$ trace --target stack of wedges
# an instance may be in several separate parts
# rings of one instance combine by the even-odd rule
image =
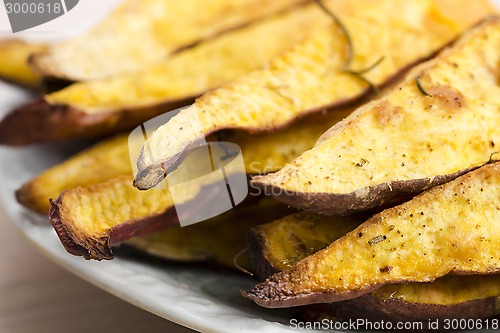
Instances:
[[[43,92],[44,83],[56,81],[65,88],[45,93],[32,102],[11,112],[0,123],[0,143],[14,146],[70,140],[101,140],[23,185],[16,193],[19,202],[36,213],[47,214],[67,252],[93,260],[113,260],[115,248],[123,244],[170,262],[210,262],[251,272],[261,281],[243,295],[264,308],[297,307],[298,315],[306,320],[365,318],[392,321],[456,318],[484,319],[499,316],[500,282],[500,136],[500,18],[486,1],[412,0],[405,1],[385,0],[263,1],[200,1],[126,0],[104,23],[83,35],[58,45],[34,45],[12,41],[0,43],[0,77]],[[196,225],[180,227],[175,202],[168,187],[158,188],[183,162],[192,146],[201,140],[234,142],[241,148],[250,189],[248,197],[234,209]],[[137,157],[129,151],[129,130],[179,106],[187,106],[137,144],[143,147]],[[131,41],[126,27],[133,9],[142,7],[137,24],[145,38]],[[193,185],[183,203],[196,205],[203,189]],[[195,115],[201,124],[189,122]]]

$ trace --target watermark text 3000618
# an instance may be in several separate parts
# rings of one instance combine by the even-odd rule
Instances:
[[[3,0],[13,33],[29,29],[40,25],[55,19],[65,14],[72,9],[78,4],[79,0]]]

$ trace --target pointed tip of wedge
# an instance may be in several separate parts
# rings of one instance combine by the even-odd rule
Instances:
[[[86,248],[76,243],[70,234],[65,226],[62,222],[60,213],[59,206],[61,202],[61,196],[58,199],[54,201],[51,198],[50,201],[51,207],[49,213],[49,219],[56,233],[67,252],[73,255],[78,256],[82,256],[86,258],[86,259],[90,259],[89,252]]]
[[[133,182],[133,186],[140,190],[148,190],[156,186],[166,178],[166,174],[161,165],[154,165],[139,171],[136,176]]]

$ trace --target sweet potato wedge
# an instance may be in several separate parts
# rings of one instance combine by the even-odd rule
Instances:
[[[168,189],[158,189],[142,192],[132,187],[132,174],[112,179],[106,182],[94,184],[92,177],[105,178],[106,174],[100,172],[102,166],[95,161],[114,161],[107,165],[107,175],[126,173],[131,168],[129,156],[119,152],[128,151],[127,143],[121,138],[115,143],[107,144],[110,150],[117,152],[114,159],[108,155],[105,149],[95,149],[88,154],[82,153],[74,159],[47,172],[18,191],[18,200],[39,211],[44,208],[42,202],[58,195],[57,191],[63,186],[68,190],[62,192],[57,201],[52,204],[51,217],[54,226],[68,252],[94,259],[113,259],[111,247],[116,245],[134,236],[167,228],[178,224],[172,197]],[[279,169],[282,165],[313,145],[325,126],[340,120],[339,116],[348,114],[351,109],[346,109],[341,112],[315,116],[282,132],[255,137],[240,133],[228,140],[237,144],[241,149],[247,174],[259,174]],[[186,202],[205,196],[209,199],[217,194],[204,192],[199,188],[186,188]],[[50,185],[54,178],[65,174],[69,177],[56,187]],[[93,185],[73,188],[82,180]],[[83,170],[89,163],[93,166],[89,169],[90,175],[86,175],[87,170]],[[297,134],[301,134],[301,141],[294,144]],[[252,195],[259,196],[259,192],[251,190]],[[82,171],[76,178],[75,171]],[[74,164],[78,167],[68,171]]]
[[[500,313],[499,309],[495,305],[500,294],[500,276],[446,276],[431,283],[411,283],[388,285],[380,288],[371,293],[347,301],[311,306],[300,310],[300,317],[308,321],[320,321],[326,318],[356,319],[364,318],[378,321],[383,320],[395,322],[402,321],[426,321],[430,319],[461,318],[490,318]],[[301,260],[324,248],[358,226],[362,219],[358,217],[332,217],[313,215],[309,213],[301,212],[252,228],[246,236],[247,252],[251,272],[262,280],[277,272],[289,270]]]
[[[479,275],[467,276],[458,276],[448,275],[430,283],[413,283],[389,285],[370,293],[351,300],[333,303],[310,305],[299,309],[298,317],[302,320],[308,321],[337,320],[354,320],[367,319],[372,321],[407,322],[420,323],[423,330],[429,329],[429,319],[439,326],[431,328],[435,330],[439,328],[444,330],[445,319],[473,320],[493,318],[499,314],[498,299],[500,295],[500,276],[496,275],[484,276]],[[436,318],[440,322],[435,322]]]
[[[112,247],[118,245],[134,236],[146,234],[179,225],[172,198],[168,189],[163,190],[155,189],[145,192],[138,191],[131,184],[131,176],[122,176],[105,182],[63,191],[57,200],[53,202],[49,215],[53,226],[66,250],[71,254],[99,260],[113,258]],[[193,189],[195,197],[199,189]]]
[[[62,163],[47,170],[37,177],[28,182],[15,192],[19,203],[36,212],[46,214],[50,209],[49,199],[58,197],[62,190],[67,190],[103,182],[124,175],[132,176],[131,159],[129,155],[128,135],[120,135],[104,141],[79,153]],[[276,171],[308,149],[312,148],[318,137],[327,129],[347,116],[353,109],[347,108],[334,113],[315,115],[282,131],[267,135],[255,136],[240,132],[231,134],[224,140],[238,144],[241,149],[244,158],[246,171],[250,175],[263,174]]]
[[[388,284],[408,282],[431,282],[449,273],[466,274],[490,274],[500,272],[500,230],[496,225],[500,218],[500,161],[467,173],[451,182],[426,191],[408,202],[375,215],[360,226],[322,250],[296,264],[291,270],[275,274],[244,295],[263,307],[287,307],[340,301],[357,297]]]
[[[445,50],[434,59],[413,69],[401,84],[379,99],[362,106],[342,122],[334,126],[322,136],[314,149],[306,152],[276,173],[254,178],[252,183],[278,199],[297,208],[327,215],[344,215],[385,205],[405,197],[412,196],[426,189],[453,179],[465,172],[500,156],[492,153],[499,152],[500,132],[500,80],[500,17],[492,17],[470,31],[453,46]]]
[[[192,102],[195,98],[208,90],[216,88],[241,75],[264,66],[267,62],[303,39],[306,35],[327,24],[328,20],[316,5],[308,5],[271,16],[198,45],[151,65],[136,73],[116,76],[108,79],[76,83],[66,88],[38,99],[11,112],[0,124],[0,143],[16,145],[101,136],[137,126],[151,118]]]
[[[135,179],[137,188],[148,189],[164,178],[160,175],[174,171],[185,151],[194,143],[217,131],[233,128],[253,133],[274,131],[307,114],[333,107],[343,106],[368,95],[373,89],[367,81],[375,87],[381,87],[393,81],[414,64],[424,60],[453,39],[466,28],[461,22],[447,16],[445,12],[440,12],[434,1],[377,1],[355,0],[338,7],[328,2],[345,24],[353,42],[355,52],[351,67],[346,70],[346,61],[350,54],[346,36],[338,26],[333,24],[312,35],[306,40],[274,60],[266,67],[243,76],[228,85],[210,92],[198,99],[192,107],[184,110],[150,136],[138,161],[139,172]],[[376,66],[360,76],[351,73],[371,67],[375,62]],[[200,118],[200,125],[190,121],[195,117]],[[184,126],[187,121],[190,126]]]
[[[127,0],[120,6],[103,22],[88,32],[78,37],[54,46],[32,57],[33,67],[44,76],[73,81],[82,81],[106,78],[125,73],[133,73],[152,63],[166,58],[177,51],[192,45],[202,40],[209,39],[225,31],[231,30],[268,15],[305,2],[304,0],[244,0],[235,2],[231,0],[191,0],[187,1],[167,0]]]
[[[199,262],[210,261],[229,267],[234,267],[233,261],[236,255],[245,248],[244,241],[246,232],[251,228],[259,224],[269,222],[290,212],[290,208],[274,200],[267,198],[263,198],[257,202],[239,206],[232,210],[204,222],[182,228],[178,227],[173,228],[146,236],[133,238],[125,243],[138,250],[169,261],[190,262]],[[245,260],[245,256],[241,256],[237,263],[244,268],[249,268]]]
[[[41,77],[37,74],[29,67],[28,62],[29,57],[32,53],[43,51],[47,46],[40,44],[32,44],[19,40],[2,40],[0,43],[0,79],[27,88],[37,90],[41,90]]]
[[[247,255],[252,273],[262,280],[278,272],[289,270],[301,260],[327,247],[333,242],[359,226],[364,220],[359,217],[330,217],[314,215],[306,212],[300,212],[269,223],[263,224],[249,230],[246,237]]]
[[[16,191],[16,195],[17,201],[26,207],[36,212],[47,214],[50,207],[49,199],[58,197],[62,190],[77,188],[79,186],[85,186],[106,181],[110,179],[124,175],[132,175],[132,169],[129,156],[128,135],[121,135],[106,140],[80,152],[64,162],[49,169],[25,184],[21,188]]]

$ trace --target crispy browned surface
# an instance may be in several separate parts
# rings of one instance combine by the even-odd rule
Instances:
[[[241,0],[236,2],[232,0],[191,0],[187,1],[167,0],[126,0],[101,23],[88,32],[70,40],[56,45],[34,56],[32,62],[35,69],[45,76],[74,81],[95,80],[138,71],[150,64],[168,57],[179,50],[192,45],[202,40],[206,40],[225,32],[306,1],[302,0]]]
[[[41,90],[41,82],[40,78],[28,65],[28,58],[32,53],[41,51],[45,49],[45,45],[37,44],[32,44],[19,40],[2,40],[0,43],[0,79],[25,87],[38,90]]]
[[[254,178],[253,183],[282,201],[298,208],[325,215],[343,215],[384,205],[400,198],[414,195],[426,189],[450,180],[477,166],[496,158],[500,136],[500,102],[497,97],[500,92],[498,77],[500,70],[500,18],[492,17],[468,33],[453,46],[447,49],[434,59],[412,70],[403,82],[382,97],[361,107],[342,122],[334,126],[322,136],[314,148],[306,152],[276,173]],[[416,81],[417,77],[425,88],[427,96],[419,90]]]
[[[326,24],[328,20],[316,6],[310,5],[267,18],[203,43],[146,67],[139,72],[125,75],[120,75],[107,79],[76,83],[59,91],[47,95],[32,104],[23,106],[9,114],[0,125],[0,143],[16,145],[100,136],[137,126],[149,119],[181,106],[191,103],[195,98],[208,90],[216,88],[247,72],[261,67],[269,61],[303,39],[308,34]]]
[[[131,160],[129,154],[128,135],[120,135],[114,138],[108,139],[75,155],[64,162],[45,171],[37,177],[28,182],[16,191],[17,200],[26,207],[36,212],[47,214],[50,208],[49,199],[56,199],[62,191],[103,182],[122,175],[132,175]],[[276,171],[304,151],[313,147],[316,140],[325,130],[348,115],[353,109],[347,109],[332,113],[315,115],[282,131],[267,135],[255,136],[240,132],[229,135],[225,140],[235,143],[241,148],[247,173],[251,175],[260,174]]]
[[[163,259],[174,261],[189,262],[212,261],[233,268],[233,258],[245,248],[244,241],[246,232],[254,226],[274,220],[290,212],[286,206],[274,200],[268,198],[264,198],[256,202],[247,203],[221,215],[197,224],[185,227],[176,227],[147,236],[134,238],[125,243],[139,250]],[[249,269],[244,255],[236,261],[240,266]]]
[[[130,161],[128,154],[127,138],[123,135],[114,141],[102,143],[90,151],[84,152],[62,164],[51,169],[30,182],[18,191],[18,200],[29,207],[38,211],[44,208],[44,202],[62,188],[66,189],[54,205],[51,213],[54,226],[64,244],[70,253],[79,254],[92,259],[112,259],[111,245],[127,240],[134,235],[169,226],[175,220],[172,216],[173,202],[168,190],[153,190],[142,192],[133,187],[131,176],[124,176],[104,181],[110,177],[128,173],[130,169]],[[240,146],[247,172],[251,174],[260,174],[278,169],[285,163],[313,145],[317,138],[328,124],[338,121],[340,116],[348,114],[350,110],[346,108],[343,112],[327,115],[317,115],[282,132],[256,137],[239,133],[229,140]],[[207,197],[210,198],[210,193],[205,193],[196,187],[186,201]],[[298,134],[301,138],[301,143],[293,143]],[[59,183],[54,187],[54,179],[60,179]]]
[[[314,34],[288,52],[275,59],[265,68],[241,77],[228,85],[210,92],[199,98],[193,106],[183,111],[154,133],[147,141],[138,162],[139,172],[136,177],[137,188],[146,189],[152,187],[177,167],[186,149],[203,137],[224,129],[232,128],[253,132],[267,132],[276,130],[309,113],[319,111],[327,107],[341,106],[370,94],[370,86],[357,76],[346,73],[345,68],[347,46],[345,37],[335,24]],[[371,1],[357,0],[346,3],[341,1],[328,3],[345,24],[351,35],[355,51],[351,69],[367,68],[383,56],[384,60],[363,76],[379,87],[396,78],[411,66],[427,58],[454,38],[467,27],[437,8],[433,1]],[[407,13],[408,17],[400,14]]]
[[[332,302],[355,298],[385,285],[404,282],[430,282],[451,272],[466,274],[490,274],[500,272],[500,235],[496,223],[500,218],[500,162],[481,167],[451,182],[425,192],[406,203],[376,215],[351,232],[334,242],[327,248],[301,261],[289,271],[277,273],[245,295],[264,307],[286,307],[318,303]]]
[[[409,321],[452,318],[488,318],[500,313],[495,307],[495,301],[500,295],[500,275],[490,276],[447,276],[430,283],[414,283],[387,285],[369,294],[347,301],[300,308],[300,318],[311,321],[320,321],[325,318],[333,318],[352,319],[367,318],[372,320]],[[349,217],[324,217],[301,212],[253,228],[248,232],[246,240],[250,271],[262,280],[277,272],[289,270],[301,260],[324,248],[359,225],[361,219]]]

